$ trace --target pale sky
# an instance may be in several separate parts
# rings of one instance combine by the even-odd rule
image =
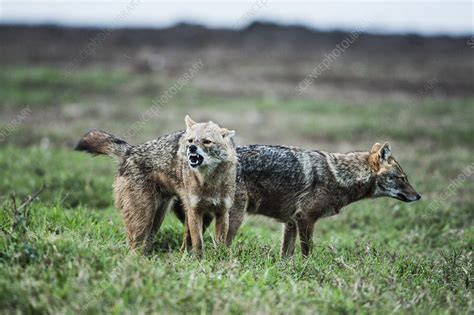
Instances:
[[[356,1],[352,0],[340,1],[275,1],[269,0],[237,1],[189,1],[113,0],[86,1],[66,0],[61,1],[47,0],[0,0],[0,23],[20,23],[35,24],[42,23],[78,26],[101,26],[124,27],[128,26],[165,27],[181,22],[196,23],[211,27],[220,27],[235,28],[244,26],[255,20],[262,20],[285,24],[296,24],[324,30],[333,29],[349,30],[357,28],[372,32],[466,35],[473,35],[473,1],[408,1],[404,0],[394,1]],[[127,6],[132,7],[127,11]]]

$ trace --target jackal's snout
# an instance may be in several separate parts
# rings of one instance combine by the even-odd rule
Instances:
[[[402,201],[407,202],[413,202],[418,200],[421,199],[421,195],[414,189],[408,181],[404,182],[406,183],[400,183],[397,188],[398,189],[397,196],[396,198]]]
[[[187,154],[189,165],[194,168],[195,168],[201,165],[204,161],[204,156],[198,152],[200,151],[199,148],[195,145],[193,144],[189,146],[187,150]]]

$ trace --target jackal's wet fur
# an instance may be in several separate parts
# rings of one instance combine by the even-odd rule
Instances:
[[[186,117],[187,131],[176,132],[139,145],[131,145],[120,139],[103,131],[93,130],[87,133],[79,142],[76,149],[94,154],[104,154],[115,158],[119,162],[120,167],[115,179],[114,187],[115,203],[117,208],[121,209],[130,246],[134,251],[141,247],[147,254],[150,250],[154,236],[160,227],[167,209],[174,204],[179,208],[183,206],[188,215],[187,221],[194,250],[200,255],[202,248],[202,218],[204,214],[213,213],[217,219],[216,230],[218,242],[225,242],[228,228],[228,210],[232,205],[235,191],[236,167],[237,160],[232,137],[234,133],[212,122],[204,123],[197,123]],[[183,204],[178,205],[178,198]]]

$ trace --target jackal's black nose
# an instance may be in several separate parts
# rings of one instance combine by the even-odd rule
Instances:
[[[189,147],[189,152],[191,153],[195,153],[197,150],[198,149],[197,146],[193,145],[192,145],[190,146]]]
[[[421,199],[421,195],[417,193],[416,197],[416,201],[417,200]]]

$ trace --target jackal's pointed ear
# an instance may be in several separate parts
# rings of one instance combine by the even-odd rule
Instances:
[[[387,161],[391,155],[391,147],[389,143],[387,142],[380,147],[379,154],[381,161]]]
[[[221,134],[223,138],[227,138],[225,137],[231,138],[235,136],[235,131],[233,130],[229,130],[225,128],[221,128]]]
[[[195,126],[196,122],[192,120],[189,116],[190,115],[186,115],[185,120],[186,125],[187,129],[190,129],[194,124]]]
[[[382,145],[379,143],[375,143],[370,151],[369,160],[369,164],[372,169],[376,171],[380,169],[382,163],[387,161],[388,159],[391,155],[391,149],[390,144],[387,142]]]
[[[379,143],[375,143],[372,147],[370,151],[371,155],[373,153],[377,153],[380,149],[381,148],[381,144]]]

